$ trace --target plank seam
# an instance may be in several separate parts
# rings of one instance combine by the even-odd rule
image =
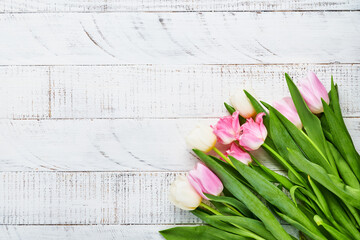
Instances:
[[[344,9],[336,10],[332,9],[324,10],[299,10],[293,9],[295,10],[232,10],[228,11],[224,10],[199,10],[195,11],[189,10],[176,11],[172,10],[168,10],[160,11],[162,10],[154,11],[50,11],[28,12],[20,12],[18,11],[14,12],[8,11],[10,12],[0,12],[0,15],[13,14],[89,14],[94,13],[98,14],[119,13],[175,13],[230,13],[267,13],[272,13],[283,12],[287,13],[294,12],[356,12],[360,11],[360,9]]]
[[[192,119],[210,119],[208,120],[216,119],[223,116],[218,115],[220,116],[216,117],[190,117],[192,116],[186,117],[122,117],[115,117],[113,118],[109,117],[89,118],[31,118],[33,117],[25,118],[0,118],[0,120],[27,121],[41,120],[48,121],[58,121],[65,120],[63,121],[80,120],[140,120],[138,121],[145,120],[171,120]],[[360,118],[360,114],[359,116],[355,115],[347,115],[349,116],[344,116],[344,118],[354,119],[359,118]]]
[[[215,63],[211,63],[189,64],[161,64],[157,63],[153,64],[149,63],[142,63],[136,64],[138,63],[115,64],[52,64],[13,64],[0,64],[0,67],[57,67],[84,67],[99,66],[109,67],[132,66],[285,66],[308,65],[360,65],[360,62],[339,62],[335,61],[337,62],[317,63],[313,62],[309,63],[310,62],[287,63],[227,63],[223,64]]]

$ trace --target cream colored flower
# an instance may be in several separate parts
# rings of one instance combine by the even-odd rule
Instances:
[[[200,196],[192,186],[188,180],[189,179],[185,176],[177,176],[176,180],[170,185],[169,199],[174,205],[184,210],[193,210],[197,208],[200,204],[202,200],[201,196]]]

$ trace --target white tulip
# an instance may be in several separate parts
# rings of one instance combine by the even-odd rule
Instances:
[[[193,149],[198,149],[204,152],[209,152],[215,145],[217,140],[216,136],[213,132],[213,130],[210,126],[206,125],[198,125],[193,131],[192,130],[188,136],[187,135],[186,141],[189,147]]]
[[[169,199],[174,205],[184,210],[193,210],[197,208],[200,204],[202,200],[201,196],[197,193],[188,180],[186,176],[177,176],[176,180],[170,185]]]
[[[243,91],[243,89],[239,89],[230,97],[230,101],[232,105],[239,113],[243,118],[248,118],[252,117],[256,115],[256,112],[250,101]]]

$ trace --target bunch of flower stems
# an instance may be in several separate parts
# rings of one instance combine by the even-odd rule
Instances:
[[[273,106],[264,102],[260,102],[249,93],[244,91],[256,114],[264,114],[262,123],[266,128],[267,133],[260,146],[287,171],[287,177],[264,166],[261,158],[255,158],[252,152],[255,139],[245,135],[253,130],[240,129],[238,134],[245,137],[235,137],[233,141],[242,152],[251,157],[250,161],[243,161],[235,154],[225,154],[213,147],[218,156],[209,155],[205,149],[192,149],[207,170],[196,169],[189,173],[188,179],[199,199],[192,198],[189,204],[197,203],[192,207],[181,207],[190,210],[206,224],[200,226],[177,227],[161,231],[162,235],[167,239],[282,239],[297,239],[285,231],[281,223],[287,223],[298,229],[300,238],[320,240],[331,239],[348,240],[360,238],[360,159],[343,119],[339,102],[338,89],[331,78],[331,91],[324,96],[319,97],[321,113],[316,112],[309,96],[305,96],[300,86],[296,86],[289,76],[285,74],[292,101],[288,106],[293,106],[296,114],[295,119],[278,104]],[[172,185],[171,200],[178,206],[190,199],[186,193],[193,190],[177,190]],[[221,133],[216,133],[217,126],[212,128],[218,139],[227,143]],[[225,104],[231,115],[239,108]],[[236,120],[244,126],[246,120],[240,116]],[[176,190],[185,193],[177,197]],[[235,127],[231,133],[236,135],[237,131]],[[182,185],[178,183],[178,188],[185,186],[188,182]]]

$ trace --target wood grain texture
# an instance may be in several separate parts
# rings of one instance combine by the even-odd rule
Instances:
[[[158,231],[172,227],[175,225],[138,225],[134,226],[128,225],[113,226],[105,225],[95,225],[91,226],[87,225],[79,226],[23,226],[6,225],[8,226],[0,226],[0,240],[77,240],[81,239],[94,240],[120,240],[124,239],[135,240],[164,240]]]
[[[30,171],[34,170],[41,171],[69,171],[73,170],[82,171],[178,171],[191,169],[197,160],[185,144],[185,136],[199,123],[215,123],[217,119],[184,119],[174,120],[149,119],[141,120],[125,119],[123,120],[48,120],[38,121],[28,120],[0,121],[0,167],[1,171]],[[281,169],[279,165],[274,165],[266,155],[262,160],[264,164],[274,169]]]
[[[158,232],[158,231],[173,227],[174,225],[135,225],[122,226],[124,225],[116,226],[112,225],[82,226],[18,226],[9,225],[11,226],[0,226],[0,240],[36,240],[40,239],[45,240],[51,239],[52,240],[76,240],[80,239],[95,240],[99,239],[104,240],[134,239],[139,240],[164,240]],[[298,238],[298,232],[288,225],[284,225],[285,230],[294,236]]]
[[[131,119],[115,120],[44,120],[40,121],[6,120],[0,121],[0,171],[123,171],[182,171],[191,169],[197,161],[186,145],[184,138],[198,123],[215,123],[217,119],[153,119],[135,120]],[[350,118],[345,120],[358,150],[360,145],[360,118]],[[259,159],[268,167],[275,170],[281,170],[280,166],[276,164],[267,156],[261,152],[257,152]]]
[[[9,66],[11,67],[0,67],[0,118],[26,118],[30,117],[35,118],[45,118],[49,116],[49,67],[32,67],[28,66],[16,67]]]
[[[360,5],[358,1],[354,0],[338,0],[340,1],[330,0],[313,1],[309,0],[293,1],[267,0],[229,0],[225,1],[213,0],[174,1],[158,0],[114,0],[110,1],[104,0],[92,1],[76,0],[57,0],[55,3],[44,0],[2,0],[0,7],[0,12],[7,13],[32,12],[104,12],[127,11],[135,12],[144,11],[232,11],[267,11],[290,10],[356,10],[360,9]]]
[[[199,223],[200,221],[188,211],[184,211],[173,206],[167,199],[168,187],[178,173],[168,173],[155,172],[151,173],[137,172],[133,173],[117,172],[0,172],[0,202],[0,224],[111,224],[162,224],[185,223]]]
[[[0,202],[0,225],[92,225],[96,224],[107,225],[152,225],[181,224],[198,224],[202,222],[189,212],[175,207],[168,199],[168,187],[178,174],[182,176],[183,172],[97,172],[0,172]],[[282,225],[287,223],[281,221]]]
[[[223,102],[228,100],[234,89],[240,88],[253,89],[255,94],[270,103],[285,96],[289,95],[283,73],[288,72],[296,81],[302,78],[310,70],[316,72],[325,85],[330,88],[331,74],[339,85],[342,107],[344,116],[360,116],[360,95],[360,68],[360,64],[337,64],[335,65],[187,65],[182,66],[160,65],[90,66],[59,66],[51,67],[51,118],[151,118],[216,117],[220,116],[226,112]]]
[[[297,81],[310,70],[315,71],[329,90],[331,74],[339,85],[342,109],[345,116],[356,117],[360,116],[360,97],[358,93],[360,89],[360,64],[298,64],[296,65],[121,65],[99,66],[0,66],[0,119],[35,119],[114,118],[190,118],[218,117],[226,113],[222,103],[228,100],[233,90],[237,88],[255,89],[255,94],[270,103],[288,94],[283,74],[287,72]]]
[[[170,11],[174,12],[181,11],[265,11],[308,10],[359,10],[360,6],[359,2],[355,0],[340,0],[338,1],[332,0],[310,1],[312,0],[290,1],[287,2],[283,1],[271,0],[267,1],[263,0],[229,0],[225,1],[213,0],[174,1],[156,0],[157,1],[147,0],[114,0],[110,1],[102,0],[95,1],[73,0],[57,0],[55,3],[44,0],[2,0],[0,7],[0,12],[6,13],[37,12],[43,13],[44,12],[105,12],[128,11],[134,12],[151,11]]]
[[[62,14],[58,13],[40,14],[0,14],[0,29],[6,33],[6,38],[0,39],[0,65],[18,64],[33,65],[56,64],[127,64],[131,63],[138,64],[142,63],[161,64],[193,64],[290,63],[327,63],[331,62],[352,63],[360,63],[359,29],[360,11],[350,12],[241,12],[230,13],[226,12],[182,13],[104,13]]]

